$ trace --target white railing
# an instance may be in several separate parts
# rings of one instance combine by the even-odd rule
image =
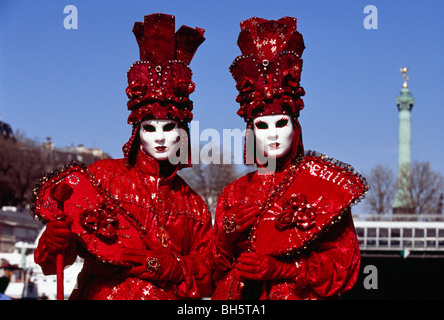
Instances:
[[[359,220],[355,219],[355,226],[361,250],[394,251],[400,251],[404,250],[415,251],[444,251],[444,221],[367,221]]]
[[[363,221],[361,220],[368,221],[417,221],[444,222],[444,214],[419,214],[421,215],[413,214],[385,214],[381,215],[379,214],[362,213],[358,214],[354,214],[353,217],[355,221]]]

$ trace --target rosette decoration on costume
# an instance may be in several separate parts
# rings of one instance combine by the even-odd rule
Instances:
[[[284,17],[276,21],[254,17],[241,22],[241,31],[238,38],[238,45],[243,55],[237,57],[230,67],[231,73],[236,82],[236,87],[239,92],[236,101],[240,103],[240,108],[237,113],[247,122],[258,116],[264,115],[285,113],[296,118],[299,116],[299,111],[303,109],[304,104],[301,98],[305,93],[300,84],[302,65],[301,57],[305,47],[302,35],[296,30],[297,18]]]
[[[87,232],[94,233],[100,238],[104,240],[113,240],[117,238],[117,231],[119,226],[119,222],[117,214],[118,208],[110,203],[108,202],[103,202],[98,204],[95,208],[89,208],[80,213],[79,220],[80,225],[84,228]]]
[[[127,161],[132,152],[136,140],[137,131],[141,122],[148,119],[167,119],[177,121],[182,129],[189,135],[188,123],[192,120],[193,103],[188,96],[195,90],[195,85],[192,79],[192,72],[189,65],[197,49],[204,41],[204,29],[181,26],[175,33],[175,17],[171,15],[156,13],[144,17],[144,22],[136,22],[133,29],[139,48],[140,60],[132,64],[127,73],[128,85],[126,92],[129,99],[127,103],[128,110],[131,112],[128,118],[128,123],[133,125],[133,134],[129,141],[124,145],[123,150]]]
[[[289,196],[284,200],[283,204],[282,211],[276,220],[275,224],[277,229],[281,231],[295,226],[302,230],[307,230],[315,226],[316,211],[316,207],[308,203],[305,195],[298,193],[294,193]]]
[[[120,260],[124,248],[140,249],[145,248],[144,239],[146,232],[140,223],[128,212],[123,209],[112,197],[102,189],[93,176],[83,164],[77,163],[71,163],[43,178],[37,185],[34,191],[34,198],[31,208],[35,218],[45,223],[69,216],[72,220],[71,232],[77,236],[78,242],[100,261],[118,265],[123,263]]]
[[[204,30],[200,28],[191,28],[187,26],[183,26],[175,33],[175,16],[157,13],[145,16],[143,22],[136,22],[133,29],[139,48],[140,60],[134,63],[127,72],[128,84],[126,92],[129,99],[127,106],[131,113],[128,120],[129,124],[137,124],[145,118],[171,119],[180,122],[191,122],[193,105],[188,96],[196,89],[192,79],[192,72],[189,65],[197,49],[204,40]]]

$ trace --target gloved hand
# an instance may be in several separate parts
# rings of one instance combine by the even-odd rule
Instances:
[[[72,224],[72,218],[66,217],[65,221],[59,220],[51,221],[47,223],[46,228],[41,237],[40,242],[45,244],[49,251],[54,254],[63,253],[70,243],[72,234],[70,228]]]
[[[236,208],[233,208],[227,212],[227,214],[222,220],[222,228],[218,232],[216,236],[216,245],[220,251],[224,251],[228,253],[232,253],[235,244],[244,233],[253,225],[257,218],[260,212],[259,207],[249,204],[243,204]]]
[[[182,269],[176,257],[174,257],[172,253],[166,250],[123,249],[122,261],[136,265],[127,272],[127,273],[143,279],[167,281],[177,283],[183,281],[183,274]]]
[[[291,279],[295,279],[299,275],[300,271],[296,263],[281,261],[271,256],[254,253],[243,253],[238,257],[236,267],[237,271],[236,276],[241,282],[246,279],[255,280]]]

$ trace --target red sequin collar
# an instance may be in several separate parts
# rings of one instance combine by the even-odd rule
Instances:
[[[170,184],[174,179],[176,175],[178,170],[178,165],[175,169],[171,174],[166,177],[162,177],[160,170],[160,166],[159,162],[152,157],[140,150],[137,151],[136,161],[134,166],[138,172],[144,176],[146,175],[155,177],[156,178],[161,178],[162,184]]]

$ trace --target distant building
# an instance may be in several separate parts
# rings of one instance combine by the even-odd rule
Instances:
[[[12,253],[16,248],[16,242],[34,243],[43,225],[35,220],[27,210],[21,211],[14,207],[3,207],[0,211],[0,252],[5,253]]]
[[[99,160],[110,158],[110,156],[102,150],[98,148],[87,148],[83,145],[79,145],[76,147],[72,147],[57,149],[56,152],[62,153],[67,155],[73,159],[81,162],[90,163]]]
[[[48,159],[48,163],[67,163],[71,161],[78,161],[83,163],[89,165],[96,161],[111,158],[108,154],[102,150],[98,148],[87,148],[83,145],[74,146],[62,148],[56,148],[49,137],[46,142],[42,143],[40,147],[45,154]]]

